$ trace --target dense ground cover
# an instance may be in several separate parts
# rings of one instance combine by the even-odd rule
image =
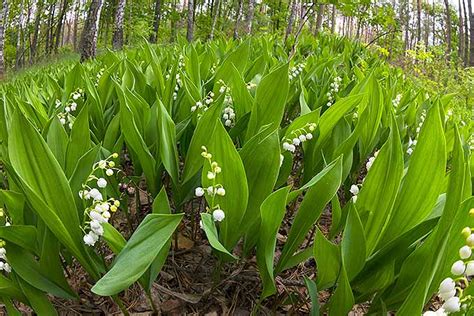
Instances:
[[[118,53],[109,52],[85,64],[66,62],[26,73],[1,86],[0,140],[2,224],[1,298],[10,314],[29,306],[39,314],[50,315],[63,310],[115,312],[117,308],[100,300],[97,296],[111,297],[123,311],[160,310],[164,312],[270,313],[275,312],[347,314],[356,303],[366,313],[396,312],[401,315],[420,315],[434,294],[439,291],[443,308],[446,312],[470,308],[471,242],[474,201],[472,197],[473,134],[472,107],[467,98],[423,85],[383,62],[375,53],[344,39],[322,35],[316,38],[302,36],[295,51],[269,37],[232,41],[142,47]]]

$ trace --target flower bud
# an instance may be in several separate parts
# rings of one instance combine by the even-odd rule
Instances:
[[[216,195],[223,196],[224,196],[226,192],[224,188],[220,187],[221,188],[218,188],[216,192],[218,194]]]
[[[224,221],[225,215],[224,211],[220,209],[215,209],[217,210],[214,210],[212,215],[215,222],[216,221],[221,222],[223,219]]]
[[[469,227],[465,227],[462,231],[462,236],[463,234],[464,238],[468,238],[471,234],[471,228]]]
[[[99,178],[97,181],[97,186],[100,188],[105,188],[107,185],[107,181],[103,178]]]
[[[459,297],[454,296],[454,297],[449,298],[442,306],[443,309],[448,313],[452,313],[460,311],[460,301]]]
[[[461,259],[467,259],[471,257],[472,251],[470,247],[468,246],[462,246],[459,251],[459,255]]]
[[[471,247],[473,247],[474,245],[474,234],[470,234],[469,237],[466,238],[466,244]]]
[[[112,176],[114,173],[113,169],[107,169],[106,172],[107,177],[108,176]]]
[[[466,269],[465,274],[468,276],[474,276],[474,262],[472,261],[471,261],[466,264]]]
[[[463,261],[462,260],[458,260],[452,265],[451,269],[451,273],[456,276],[461,275],[464,273],[465,269],[465,265]]]
[[[202,197],[204,195],[204,191],[203,188],[199,187],[198,186],[195,190],[195,195],[198,197]]]
[[[215,179],[216,175],[216,174],[210,171],[208,171],[207,176],[208,179],[210,180]]]

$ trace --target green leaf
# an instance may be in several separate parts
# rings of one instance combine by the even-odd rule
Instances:
[[[183,183],[185,183],[191,179],[199,170],[203,164],[203,159],[201,155],[202,150],[201,147],[209,141],[212,137],[217,124],[220,113],[220,107],[216,105],[213,105],[204,113],[198,122],[190,143],[188,152],[186,153],[185,165],[183,173]]]
[[[353,306],[355,302],[351,287],[343,264],[338,280],[337,287],[329,302],[329,315],[348,315]]]
[[[342,260],[347,274],[346,277],[351,280],[361,271],[364,266],[366,258],[366,243],[364,230],[355,206],[350,207],[341,243],[341,250]]]
[[[86,106],[84,106],[74,122],[71,132],[70,141],[69,139],[66,155],[66,176],[71,176],[77,164],[77,161],[89,150],[91,146],[89,124],[89,117],[88,110]]]
[[[269,124],[271,129],[277,128],[282,120],[285,108],[286,101],[288,93],[288,64],[284,64],[267,75],[263,78],[257,88],[254,107],[253,105],[246,137],[246,139],[249,139],[257,133],[264,126]]]
[[[159,138],[160,156],[164,166],[167,171],[170,175],[174,183],[178,184],[179,180],[178,161],[179,160],[178,155],[176,140],[176,134],[175,125],[172,119],[168,113],[162,102],[158,100],[158,115],[157,126]]]
[[[169,238],[174,232],[182,218],[183,214],[149,214],[144,219],[116,258],[113,267],[93,286],[92,291],[96,294],[104,296],[110,296],[118,293],[127,288],[141,277],[150,266],[160,251],[166,244]]]
[[[228,259],[237,259],[237,257],[236,257],[229,252],[220,242],[218,236],[217,228],[212,218],[212,215],[207,213],[201,213],[202,225],[205,233],[212,248],[224,254],[230,258]]]
[[[327,203],[330,201],[337,191],[341,183],[342,167],[342,158],[341,156],[324,169],[317,175],[313,185],[308,189],[292,223],[288,237],[275,270],[280,273],[285,265],[286,266],[287,262],[294,254],[305,239],[309,231],[318,219]]]
[[[304,281],[306,286],[312,303],[310,315],[313,316],[319,316],[319,309],[320,309],[318,297],[318,291],[316,283],[312,280],[305,276]]]
[[[27,198],[34,209],[60,242],[64,244],[77,258],[89,273],[93,276],[97,275],[98,268],[92,262],[82,243],[82,233],[80,229],[80,224],[73,196],[64,173],[43,139],[40,135],[20,113],[16,112],[13,118],[9,139],[9,153],[11,164],[24,191]]]
[[[403,163],[401,143],[395,121],[393,121],[393,125],[389,138],[382,147],[365,179],[361,190],[357,198],[356,205],[360,215],[367,218],[366,222],[364,226],[367,240],[367,255],[372,254],[378,242],[382,235],[391,216],[392,209],[399,189],[403,172]],[[383,186],[384,190],[379,190]]]
[[[409,168],[403,180],[403,184],[398,195],[394,205],[393,214],[386,231],[382,239],[382,243],[386,243],[402,233],[407,231],[422,221],[431,211],[442,189],[444,179],[446,159],[445,139],[439,109],[439,105],[435,104],[429,111],[420,133],[418,141],[410,160]]]
[[[313,252],[317,267],[317,277],[316,281],[319,289],[324,289],[332,286],[336,281],[340,272],[341,264],[341,256],[339,248],[337,245],[332,243],[324,237],[323,233],[317,228],[314,241]]]
[[[259,238],[257,246],[257,263],[263,286],[263,290],[261,296],[261,300],[275,293],[276,289],[274,281],[274,271],[273,266],[275,247],[276,245],[277,233],[283,219],[286,209],[287,199],[290,187],[284,187],[274,192],[266,198],[261,207],[261,222]]]

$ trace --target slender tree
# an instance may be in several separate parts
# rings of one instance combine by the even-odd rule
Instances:
[[[461,0],[458,0],[459,23],[458,27],[459,29],[458,51],[458,56],[462,59],[464,55],[464,24],[462,11]]]
[[[469,13],[469,23],[470,21],[469,32],[470,36],[469,43],[469,49],[470,53],[469,58],[469,64],[472,68],[474,65],[474,15],[472,2],[471,0],[467,0],[468,7]]]
[[[3,79],[5,75],[5,68],[4,49],[5,27],[6,23],[5,23],[8,17],[8,2],[7,0],[3,0],[2,3],[2,7],[0,11],[0,79]]]
[[[63,0],[61,3],[61,8],[59,13],[56,31],[55,41],[54,48],[56,54],[60,45],[60,38],[63,30],[63,26],[68,7],[69,3],[69,0]]]
[[[417,42],[418,44],[421,40],[421,24],[422,6],[422,0],[417,0]]]
[[[466,1],[466,0],[465,0],[463,2],[464,22],[464,35],[465,33],[464,40],[464,66],[465,64],[466,68],[469,63],[469,45],[470,41],[469,36],[469,29],[468,22],[469,22],[467,14]],[[468,2],[469,1],[471,0],[467,0]]]
[[[113,37],[112,42],[113,49],[117,50],[122,49],[123,45],[123,31],[124,15],[126,3],[126,0],[119,0],[117,6],[115,14],[114,29]]]
[[[216,26],[217,21],[219,14],[221,6],[221,1],[219,0],[215,0],[215,5],[214,3],[215,9],[216,12],[215,12],[212,17],[211,28],[209,36],[210,41],[211,40],[214,38],[214,34]]]
[[[154,11],[153,30],[152,34],[150,36],[150,42],[155,43],[157,42],[158,37],[158,33],[160,25],[161,19],[161,11],[162,1],[160,0],[156,0],[155,2]]]
[[[287,26],[285,33],[285,37],[284,38],[285,42],[286,42],[289,36],[293,31],[293,27],[294,21],[296,14],[296,8],[297,2],[296,0],[292,0],[291,2],[290,9]]]
[[[17,32],[16,53],[16,60],[15,65],[16,69],[20,68],[21,67],[21,63],[23,36],[23,18],[24,4],[24,0],[21,0],[20,3],[19,7],[19,11],[17,23]]]
[[[188,4],[187,23],[187,38],[188,42],[191,42],[193,40],[194,34],[194,0],[188,0]]]
[[[32,62],[35,60],[37,52],[38,38],[40,29],[40,25],[43,12],[44,2],[43,0],[38,0],[36,4],[36,8],[34,24],[33,35],[30,47],[30,53]]]
[[[321,31],[323,19],[324,9],[324,4],[319,4],[318,7],[317,16],[316,21],[315,34],[316,35]]]
[[[234,26],[233,33],[233,38],[236,39],[239,37],[238,31],[239,29],[239,22],[242,14],[243,6],[243,0],[238,0],[237,8],[236,13]]]
[[[448,61],[449,61],[452,50],[452,32],[451,17],[451,13],[450,9],[449,0],[444,0],[445,9],[446,13],[446,42],[447,46],[446,51]]]
[[[245,27],[245,31],[249,36],[252,32],[252,29],[254,16],[255,10],[255,0],[249,0],[248,6],[248,10],[246,20]]]
[[[102,4],[103,4],[102,0],[92,0],[90,4],[87,16],[81,38],[80,46],[81,58],[81,62],[96,56],[96,51],[98,31],[98,26]]]

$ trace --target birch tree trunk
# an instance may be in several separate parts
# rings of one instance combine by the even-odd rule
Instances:
[[[252,32],[252,29],[254,16],[255,8],[255,0],[249,0],[248,8],[248,12],[246,20],[245,31],[249,36]]]
[[[126,0],[119,0],[117,6],[116,12],[115,13],[114,30],[113,34],[112,45],[113,49],[118,50],[122,49],[123,47],[123,31],[124,15],[126,3]]]
[[[87,60],[96,56],[96,52],[98,32],[98,26],[102,4],[102,0],[92,0],[90,5],[81,38],[80,46],[81,56],[81,62]]]
[[[213,40],[215,31],[216,25],[220,10],[221,5],[221,1],[219,0],[215,0],[215,5],[214,3],[215,9],[215,13],[213,14],[211,28],[209,36],[210,41],[211,40]]]
[[[4,79],[5,73],[5,69],[4,50],[4,39],[6,22],[8,15],[8,4],[7,0],[3,0],[2,3],[2,7],[0,13],[0,79]]]

